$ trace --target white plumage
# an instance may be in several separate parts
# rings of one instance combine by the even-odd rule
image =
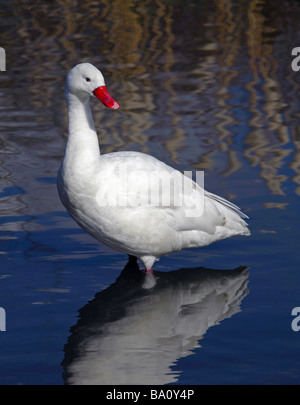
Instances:
[[[96,95],[108,108],[118,109],[119,105],[110,96],[107,92],[101,72],[91,64],[83,63],[76,66],[69,72],[66,82],[66,96],[68,108],[69,130],[65,154],[58,174],[57,183],[60,197],[68,212],[79,225],[99,241],[121,252],[140,258],[147,270],[151,270],[154,261],[161,256],[186,248],[205,246],[215,241],[236,235],[249,235],[250,233],[243,218],[247,218],[236,205],[216,195],[209,193],[187,176],[149,155],[137,152],[118,152],[100,155],[99,145],[90,107],[90,96]]]

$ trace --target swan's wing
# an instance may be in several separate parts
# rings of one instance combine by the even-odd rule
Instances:
[[[240,216],[242,218],[248,219],[249,217],[241,211],[239,207],[233,203],[219,196],[209,192],[205,191],[205,196],[223,205]]]
[[[99,203],[136,209],[149,207],[153,208],[147,211],[148,215],[167,221],[177,232],[198,232],[211,235],[231,233],[236,234],[249,232],[246,223],[242,218],[247,218],[236,205],[214,194],[204,191],[203,187],[187,176],[149,155],[137,152],[119,152],[102,156],[102,166],[101,172],[104,177],[103,187],[99,187]],[[108,183],[107,178],[111,179]]]
[[[99,191],[102,192],[103,203],[113,204],[130,207],[148,206],[166,209],[193,205],[195,199],[199,192],[196,192],[194,182],[180,172],[165,164],[152,156],[136,152],[119,152],[102,156],[101,178],[99,176]],[[104,194],[105,181],[109,178],[108,186]]]

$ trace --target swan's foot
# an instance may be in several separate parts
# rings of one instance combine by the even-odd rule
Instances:
[[[146,274],[150,274],[153,273],[153,269],[151,268],[147,268],[145,271]]]
[[[140,259],[144,266],[146,270],[145,269],[145,273],[153,273],[153,271],[152,267],[154,263],[157,258],[154,256],[141,256]]]

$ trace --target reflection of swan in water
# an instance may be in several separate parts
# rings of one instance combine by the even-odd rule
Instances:
[[[248,275],[245,267],[232,270],[209,270],[201,268],[179,270],[166,273],[162,272],[145,273],[138,271],[137,261],[131,258],[116,282],[103,291],[96,294],[95,298],[80,310],[80,318],[77,324],[72,327],[69,340],[65,347],[65,357],[63,361],[65,384],[165,384],[177,381],[178,373],[172,372],[171,367],[180,358],[192,354],[192,350],[199,345],[197,341],[202,338],[208,328],[240,311],[240,303],[247,293],[247,281]]]

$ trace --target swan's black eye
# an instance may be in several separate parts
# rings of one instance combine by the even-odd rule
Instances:
[[[90,82],[91,80],[91,79],[87,77],[85,78],[86,82]]]

